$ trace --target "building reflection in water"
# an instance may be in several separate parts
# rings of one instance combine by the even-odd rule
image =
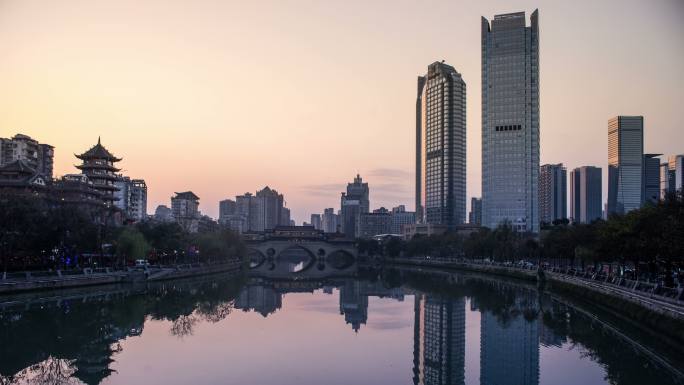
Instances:
[[[414,384],[429,385],[460,385],[465,383],[464,369],[465,365],[465,301],[463,297],[456,299],[444,299],[423,294],[415,294],[414,349],[414,375],[413,380]]]
[[[119,341],[132,336],[141,336],[145,324],[153,320],[171,321],[173,338],[192,335],[192,325],[200,322],[217,323],[230,316],[232,308],[256,312],[266,317],[282,308],[284,294],[323,291],[319,296],[339,291],[339,310],[345,321],[357,334],[374,314],[368,297],[391,298],[402,302],[405,295],[414,295],[413,365],[406,359],[407,371],[413,366],[413,384],[461,385],[465,383],[466,338],[477,338],[477,323],[466,336],[466,314],[479,314],[480,385],[538,385],[540,380],[540,345],[565,352],[568,344],[581,349],[582,359],[588,358],[605,371],[605,377],[597,381],[625,385],[681,383],[682,374],[653,360],[636,345],[624,340],[624,334],[614,333],[597,319],[566,303],[539,296],[536,288],[527,288],[504,281],[457,278],[442,282],[438,276],[417,277],[403,276],[401,283],[379,280],[367,281],[351,278],[334,278],[323,280],[281,280],[254,278],[248,280],[211,277],[185,282],[174,282],[91,293],[43,299],[39,296],[25,304],[0,303],[0,384],[23,384],[27,378],[40,379],[29,383],[75,383],[98,384],[114,373],[112,366],[116,355],[124,353]],[[572,354],[563,355],[563,365],[571,365],[579,359]],[[376,338],[383,332],[374,327],[364,331]],[[177,324],[189,325],[184,333],[174,333]],[[284,327],[274,318],[275,327]],[[466,312],[466,297],[471,307]]]
[[[282,294],[276,291],[273,286],[262,284],[249,284],[244,286],[235,302],[235,308],[240,309],[244,311],[248,311],[252,310],[260,314],[265,317],[274,312],[282,307]]]

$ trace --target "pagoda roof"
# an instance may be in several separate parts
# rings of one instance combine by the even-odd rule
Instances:
[[[36,170],[30,166],[22,159],[18,159],[14,161],[4,165],[0,167],[0,172],[13,172],[27,174],[27,175],[36,173]]]
[[[105,147],[101,145],[100,137],[99,136],[97,144],[84,153],[79,155],[74,155],[80,159],[105,159],[109,160],[113,162],[117,162],[122,160],[122,158],[118,158],[109,152]]]
[[[84,164],[78,165],[74,165],[74,167],[83,170],[97,169],[106,170],[114,172],[118,172],[122,170],[113,166],[99,164],[85,163]]]

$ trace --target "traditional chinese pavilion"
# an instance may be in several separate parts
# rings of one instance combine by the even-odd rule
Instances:
[[[86,175],[94,188],[102,193],[102,199],[106,205],[111,205],[117,198],[113,194],[120,189],[114,185],[117,178],[116,172],[121,171],[113,165],[122,160],[111,154],[105,147],[101,145],[100,139],[98,136],[98,143],[83,154],[74,155],[84,162],[80,165],[75,166],[81,170],[82,174]]]

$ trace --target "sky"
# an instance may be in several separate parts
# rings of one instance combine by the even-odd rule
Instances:
[[[123,174],[147,180],[149,212],[159,204],[169,205],[173,192],[191,190],[199,196],[201,212],[216,217],[219,200],[270,186],[283,194],[298,224],[327,207],[339,208],[339,194],[358,172],[370,185],[371,209],[402,204],[413,210],[416,80],[431,62],[445,60],[461,73],[467,85],[467,195],[480,196],[481,184],[480,18],[513,11],[540,12],[541,163],[563,163],[570,169],[587,164],[604,167],[604,198],[607,160],[607,120],[614,115],[644,115],[646,152],[670,154],[684,153],[684,138],[681,114],[684,96],[684,0],[473,1],[320,1],[98,0],[0,0],[0,138],[22,133],[55,147],[55,175],[76,173],[74,153],[84,152],[102,138],[102,144],[119,157]]]

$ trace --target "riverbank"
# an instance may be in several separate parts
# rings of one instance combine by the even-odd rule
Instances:
[[[150,282],[167,280],[212,274],[239,270],[242,265],[240,259],[224,263],[202,264],[203,263],[182,265],[157,267],[151,267],[144,269],[130,269],[118,271],[114,271],[107,269],[99,269],[95,270],[86,268],[78,271],[63,272],[58,270],[53,272],[25,272],[4,277],[0,276],[0,295],[13,293],[33,291],[59,290],[83,287],[121,284],[135,282]]]
[[[650,328],[684,344],[684,302],[659,298],[621,288],[615,285],[576,279],[545,270],[545,283],[544,288],[579,301],[583,301],[602,308],[643,326]],[[537,283],[537,271],[533,269],[523,269],[510,266],[501,266],[460,262],[450,262],[430,261],[411,259],[396,259],[385,262],[391,265],[460,270],[514,278]]]

